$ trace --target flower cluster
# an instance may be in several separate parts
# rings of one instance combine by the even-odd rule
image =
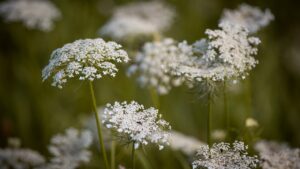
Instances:
[[[114,14],[111,20],[99,30],[100,34],[105,36],[109,36],[113,39],[118,40],[124,40],[130,37],[134,37],[144,35],[152,35],[164,31],[169,28],[171,24],[174,17],[174,13],[173,10],[164,4],[158,1],[154,1],[150,2],[143,2],[133,3],[117,8],[114,12]]]
[[[193,44],[193,48],[194,54],[191,59],[187,60],[179,64],[177,68],[174,69],[174,72],[178,75],[182,76],[189,81],[194,81],[198,82],[204,80],[218,81],[222,81],[228,79],[232,79],[240,77],[244,78],[248,71],[255,67],[258,62],[253,56],[257,54],[257,50],[256,46],[260,43],[259,39],[255,37],[249,37],[248,32],[246,29],[238,25],[223,23],[219,24],[220,29],[214,30],[207,29],[206,34],[208,35],[208,39],[203,39]]]
[[[50,163],[45,164],[41,169],[74,169],[78,167],[81,163],[85,163],[90,161],[91,152],[86,149],[91,145],[92,141],[92,134],[88,131],[86,130],[79,133],[79,131],[73,128],[69,128],[64,135],[60,134],[59,134],[55,136],[51,139],[51,144],[49,147],[49,151],[53,156],[51,159]]]
[[[44,164],[45,160],[44,157],[37,152],[29,149],[11,148],[8,148],[4,149],[0,149],[0,168],[3,169],[7,169],[11,168],[18,169],[28,169],[39,166],[42,164]]]
[[[246,28],[250,33],[254,33],[256,32],[263,27],[267,26],[274,18],[273,14],[271,13],[269,9],[267,9],[263,11],[256,7],[252,7],[252,6],[246,4],[242,4],[235,10],[227,10],[229,9],[224,10],[222,17],[220,22],[226,22],[237,25],[240,25]]]
[[[192,53],[192,48],[185,42],[178,43],[174,40],[170,38],[166,38],[161,41],[149,42],[144,45],[142,51],[138,53],[135,59],[135,63],[128,68],[128,74],[131,75],[135,73],[139,73],[138,82],[142,87],[147,86],[156,89],[159,94],[166,94],[170,91],[173,86],[178,86],[182,84],[183,80],[180,76],[173,76],[170,70],[172,67],[176,67],[180,60],[184,60],[188,58]]]
[[[222,143],[224,142],[212,144],[212,148],[207,145],[201,146],[199,150],[198,151],[197,155],[198,159],[193,162],[193,168],[197,168],[218,169],[248,169],[255,168],[257,165],[258,161],[256,156],[252,157],[248,155],[247,150],[248,147],[244,145],[244,143],[239,141],[235,141],[231,146],[229,143]]]
[[[160,149],[164,148],[164,145],[168,143],[169,134],[167,130],[171,128],[168,122],[167,122],[161,118],[162,116],[158,114],[158,110],[151,107],[152,108],[145,109],[143,105],[141,105],[134,101],[133,101],[128,104],[127,102],[121,102],[123,103],[115,102],[112,106],[111,104],[107,104],[102,117],[102,121],[105,126],[110,129],[114,130],[122,136],[128,137],[128,141],[134,143],[134,147],[137,149],[140,145],[146,145],[150,143],[158,144]]]
[[[52,85],[61,88],[64,83],[66,83],[68,78],[78,77],[80,81],[81,80],[87,80],[92,81],[95,79],[100,79],[102,76],[109,75],[113,77],[115,76],[118,70],[114,62],[128,62],[129,59],[127,53],[121,49],[121,45],[114,42],[106,42],[102,39],[98,38],[99,39],[94,39],[76,40],[75,42],[71,43],[65,45],[61,48],[56,49],[52,54],[48,65],[43,69],[42,74],[43,80],[47,79],[51,76],[53,76],[53,81]]]
[[[179,150],[186,154],[186,155],[190,156],[194,154],[197,150],[199,147],[204,145],[205,144],[201,142],[195,138],[191,137],[175,131],[171,131],[170,136],[170,147],[175,150]]]
[[[295,149],[290,148],[288,145],[284,144],[280,144],[276,142],[262,140],[262,141],[257,142],[255,145],[255,150],[259,152],[259,154],[261,161],[261,167],[264,169],[296,169],[300,168],[300,149],[297,148]]]
[[[1,3],[0,6],[0,14],[4,17],[7,22],[11,22],[20,21],[28,28],[33,29],[38,29],[44,31],[48,31],[52,30],[54,21],[61,17],[61,13],[60,12],[50,1],[44,0],[9,0],[9,1]]]

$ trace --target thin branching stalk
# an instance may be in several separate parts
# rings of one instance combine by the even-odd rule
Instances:
[[[108,169],[109,169],[109,167],[107,157],[105,150],[105,149],[102,133],[101,124],[99,115],[97,111],[96,100],[94,92],[94,89],[93,84],[90,80],[89,85],[91,94],[93,105],[93,110],[95,114],[96,121],[98,133],[99,141],[103,157],[105,164],[105,168]]]
[[[135,142],[133,142],[132,145],[132,169],[135,169]]]
[[[211,113],[212,103],[211,92],[208,93],[207,106],[207,144],[210,145],[211,145]]]
[[[113,141],[111,143],[111,169],[115,169],[115,159],[116,147],[116,143],[117,142]]]

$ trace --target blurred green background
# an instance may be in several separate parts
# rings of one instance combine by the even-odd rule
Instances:
[[[5,146],[8,137],[17,137],[21,138],[23,146],[46,152],[46,147],[51,136],[71,126],[80,128],[84,116],[92,115],[91,102],[87,83],[75,81],[69,83],[61,90],[50,86],[49,82],[42,83],[41,71],[48,62],[50,55],[53,50],[77,39],[92,38],[98,37],[97,30],[110,18],[113,7],[134,1],[122,0],[52,0],[62,13],[62,18],[55,25],[54,30],[48,33],[27,29],[20,23],[6,23],[1,20],[0,25],[0,147]],[[235,8],[243,2],[256,6],[262,9],[269,8],[275,16],[275,20],[268,26],[260,31],[256,36],[260,37],[262,41],[257,58],[261,63],[251,72],[251,76],[229,92],[228,98],[232,124],[243,134],[244,121],[247,114],[251,114],[259,123],[262,130],[261,138],[283,141],[287,142],[294,146],[300,146],[300,17],[299,8],[292,1],[256,0],[247,1],[233,0],[169,0],[165,2],[174,7],[177,13],[176,19],[170,30],[165,36],[180,40],[194,41],[204,37],[204,31],[208,28],[216,28],[220,17],[224,8]],[[183,86],[172,90],[168,95],[160,97],[160,109],[165,119],[169,121],[174,129],[205,141],[206,105],[194,95],[191,90]],[[96,81],[96,95],[99,106],[109,102],[128,100],[135,100],[147,106],[153,106],[150,95],[148,90],[140,88],[134,78],[128,78],[125,74],[127,65],[123,65],[116,78],[106,78]],[[214,101],[213,110],[213,129],[225,128],[221,93],[220,93]]]

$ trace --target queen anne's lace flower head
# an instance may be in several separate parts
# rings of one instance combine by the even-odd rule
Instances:
[[[269,9],[267,9],[263,11],[256,7],[251,6],[247,4],[242,4],[237,8],[239,9],[231,10],[227,10],[229,9],[224,10],[223,15],[220,22],[227,22],[232,24],[239,25],[243,26],[248,29],[249,32],[254,33],[256,32],[263,27],[267,26],[274,18],[273,14],[271,13]]]
[[[127,53],[121,49],[121,45],[114,42],[106,42],[102,39],[98,38],[99,39],[92,39],[78,40],[72,43],[67,44],[62,47],[55,50],[51,55],[49,63],[43,70],[42,74],[43,80],[47,79],[51,76],[53,77],[53,81],[52,85],[61,88],[63,84],[67,82],[67,79],[72,78],[77,78],[80,80],[87,80],[92,81],[100,78],[107,75],[114,77],[118,70],[115,64],[117,62],[128,62],[129,59]]]
[[[60,18],[61,14],[60,12],[50,1],[46,0],[9,0],[6,2],[4,2],[0,4],[0,14],[4,17],[7,22],[11,22],[20,21],[28,28],[33,29],[38,29],[44,31],[48,31],[52,30],[53,26],[53,22],[59,18]]]
[[[192,55],[192,48],[185,42],[179,43],[172,39],[167,38],[160,41],[150,42],[145,44],[141,52],[138,53],[135,59],[135,63],[128,68],[128,74],[131,75],[135,73],[139,74],[138,80],[139,84],[143,87],[145,86],[156,89],[159,94],[167,94],[172,87],[178,86],[182,84],[183,80],[180,76],[173,76],[169,69],[176,66],[180,59],[187,59],[187,55]]]
[[[104,111],[104,115],[102,117],[102,122],[106,127],[114,130],[123,137],[123,136],[128,138],[128,141],[134,143],[134,147],[137,148],[141,145],[146,145],[149,143],[153,143],[159,145],[159,149],[164,148],[164,145],[168,143],[169,134],[167,130],[171,128],[168,122],[162,119],[160,114],[158,114],[158,110],[153,108],[153,107],[146,109],[141,105],[134,101],[133,101],[128,104],[127,102],[121,102],[123,103],[116,102],[112,105],[108,103]]]
[[[175,150],[179,150],[183,152],[184,153],[189,156],[194,155],[194,154],[198,149],[199,147],[204,145],[205,143],[202,142],[198,140],[197,139],[183,134],[175,131],[171,131],[170,136],[170,147]]]
[[[11,168],[16,169],[28,169],[42,165],[45,161],[44,157],[37,152],[29,149],[11,148],[8,148],[4,149],[0,149],[0,168],[3,169],[7,169]]]
[[[288,146],[288,145],[284,144],[280,144],[276,142],[270,141],[265,141],[264,140],[257,142],[255,145],[255,150],[259,152],[261,167],[264,169],[296,169],[300,168],[300,150],[299,148],[293,149]]]
[[[59,134],[55,136],[51,139],[51,144],[49,147],[49,151],[52,155],[53,157],[51,159],[50,163],[49,163],[44,166],[40,168],[42,169],[75,169],[82,163],[90,162],[89,161],[91,157],[91,153],[88,149],[92,142],[92,133],[87,130],[80,132],[77,130],[73,128],[68,128],[70,129],[67,129],[65,134]]]
[[[220,81],[228,79],[236,78],[240,77],[245,78],[245,76],[258,62],[253,56],[257,54],[257,50],[256,46],[260,43],[259,39],[255,37],[249,37],[248,32],[244,27],[237,25],[230,24],[226,23],[222,23],[218,26],[222,29],[213,30],[207,29],[206,34],[208,35],[208,39],[203,39],[193,44],[193,48],[194,54],[192,58],[186,60],[178,65],[173,71],[177,75],[185,77],[189,81],[194,81],[198,82],[203,80]]]
[[[197,154],[197,158],[198,159],[193,162],[193,168],[219,169],[247,169],[256,168],[258,161],[256,156],[252,157],[248,155],[247,150],[248,146],[245,146],[243,142],[236,141],[231,145],[228,143],[215,143],[211,148],[207,145],[201,146]]]
[[[114,12],[113,16],[106,25],[103,26],[100,30],[100,34],[111,37],[116,40],[124,40],[130,37],[134,37],[140,35],[150,35],[164,31],[169,28],[173,20],[175,14],[173,10],[161,2],[157,1],[150,2],[141,2],[133,3],[117,8]]]

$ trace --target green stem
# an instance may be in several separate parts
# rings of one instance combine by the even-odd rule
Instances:
[[[111,144],[111,169],[115,169],[115,159],[116,145],[115,141],[112,141]]]
[[[133,142],[132,145],[132,169],[135,169],[135,142]]]
[[[223,88],[223,101],[224,107],[225,121],[226,121],[225,123],[226,127],[227,135],[229,134],[230,124],[230,117],[228,109],[227,94],[227,85],[225,80],[224,79]]]
[[[207,108],[207,143],[210,147],[211,143],[211,105],[212,107],[211,98],[211,93],[208,94],[208,99],[207,103],[208,101],[207,105],[208,103]]]
[[[105,150],[105,149],[102,133],[101,124],[99,115],[97,111],[96,100],[94,92],[94,89],[93,84],[90,80],[89,85],[91,94],[93,105],[93,110],[95,114],[97,126],[99,141],[103,157],[103,159],[105,163],[105,168],[108,169],[109,169],[109,167],[107,157]]]

